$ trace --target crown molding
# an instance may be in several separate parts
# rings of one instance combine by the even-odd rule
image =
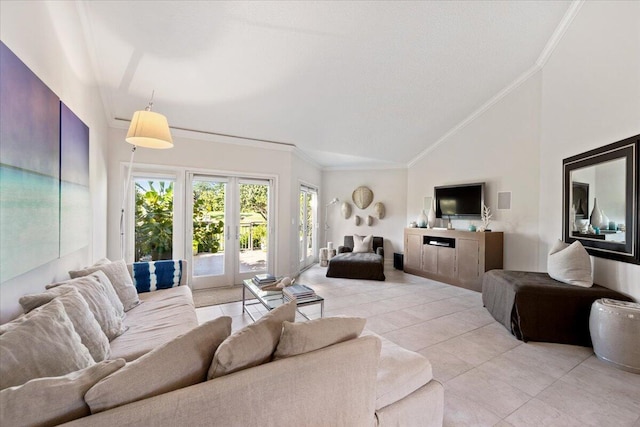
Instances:
[[[535,63],[542,69],[546,63],[570,26],[576,16],[586,0],[574,0],[569,7],[559,24],[550,38]]]

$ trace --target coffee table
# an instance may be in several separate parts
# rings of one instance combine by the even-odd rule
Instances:
[[[254,322],[257,320],[250,311],[246,310],[245,307],[250,305],[261,304],[269,311],[289,301],[288,297],[281,291],[263,291],[249,279],[243,280],[243,290],[242,301],[243,313],[247,313]],[[298,313],[308,320],[312,320],[307,315],[299,310],[299,308],[316,304],[320,304],[320,317],[323,317],[324,313],[324,298],[318,295],[314,296],[316,297],[301,300],[296,302]],[[258,302],[250,303],[246,304],[246,291],[248,290]]]

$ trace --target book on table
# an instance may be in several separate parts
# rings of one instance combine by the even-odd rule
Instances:
[[[300,301],[300,300],[311,299],[316,298],[316,294],[314,290],[306,285],[300,284],[297,284],[283,288],[283,293],[290,299],[294,299]]]
[[[266,274],[261,274],[255,275],[252,279],[253,283],[258,286],[260,287],[269,285],[273,283],[277,280],[275,276],[271,275],[272,274],[264,273]]]

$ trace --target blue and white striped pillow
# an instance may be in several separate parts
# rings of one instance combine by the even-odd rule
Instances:
[[[167,289],[180,285],[182,274],[182,263],[178,260],[166,260],[162,261],[140,262],[133,263],[133,281],[138,293],[154,291],[158,289]]]

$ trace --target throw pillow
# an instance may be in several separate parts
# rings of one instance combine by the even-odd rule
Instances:
[[[570,245],[558,240],[550,250],[548,258],[548,273],[550,277],[564,283],[584,287],[591,287],[593,284],[590,256],[579,241],[577,240]]]
[[[207,378],[211,379],[222,376],[244,369],[262,364],[270,360],[278,343],[282,330],[282,325],[284,321],[294,322],[297,306],[295,301],[291,301],[278,307],[266,314],[253,324],[249,325],[230,336],[216,350]]]
[[[65,311],[62,302],[54,300],[30,313],[17,326],[6,331],[0,337],[0,390],[23,384],[30,380],[37,378],[64,375],[90,366],[95,363],[86,347],[82,344],[79,336],[75,331],[72,323]]]
[[[328,317],[312,320],[307,322],[293,323],[285,321],[280,339],[274,355],[274,359],[289,357],[313,351],[341,342],[356,338],[361,334],[367,319],[355,317]]]
[[[133,281],[138,293],[154,291],[158,289],[167,289],[180,285],[182,274],[182,263],[178,260],[162,260],[164,261],[137,262],[133,264]]]
[[[11,387],[0,391],[0,414],[2,414],[2,421],[8,426],[51,426],[60,424],[90,415],[90,410],[84,399],[84,395],[94,384],[126,365],[124,359],[117,359],[102,362],[81,370],[63,376],[39,378],[31,380],[20,386]]]
[[[87,303],[96,320],[100,325],[101,329],[110,341],[120,335],[126,330],[121,317],[119,317],[115,309],[110,302],[104,286],[99,282],[94,274],[46,286],[49,291],[57,295],[62,295],[70,288],[76,288],[80,293]],[[26,305],[28,301],[23,301],[23,307],[27,310],[33,308]]]
[[[101,263],[83,270],[71,271],[69,273],[72,278],[85,276],[99,270],[105,273],[109,279],[124,307],[124,311],[128,311],[139,304],[140,302],[136,289],[130,276],[124,261],[120,260],[105,264]]]
[[[109,356],[110,350],[109,341],[90,309],[86,301],[77,289],[72,287],[64,287],[66,292],[60,295],[55,292],[48,291],[40,294],[25,295],[18,300],[27,314],[35,306],[40,306],[45,304],[56,298],[62,303],[66,312],[74,326],[75,330],[81,338],[81,342],[86,346],[94,360],[98,362],[105,360]]]
[[[353,234],[353,238],[354,244],[353,253],[367,253],[373,251],[373,236],[371,235],[366,236],[366,237]]]
[[[122,369],[99,382],[86,393],[85,399],[92,413],[98,413],[112,408],[186,387],[206,380],[208,370],[217,348],[231,333],[231,317],[221,317],[201,325],[129,363]]]

